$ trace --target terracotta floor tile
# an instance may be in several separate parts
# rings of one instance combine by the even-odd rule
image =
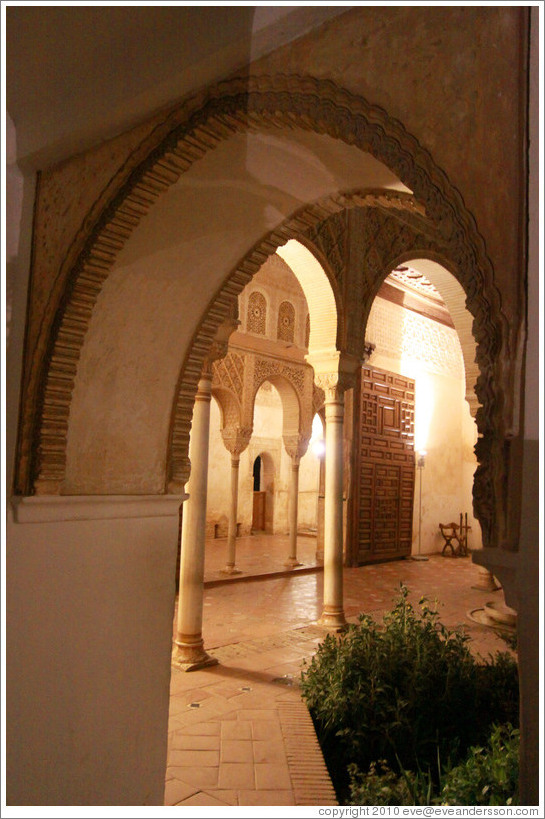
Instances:
[[[216,797],[227,805],[236,806],[238,805],[238,791],[234,790],[214,789],[213,793]]]
[[[220,758],[221,764],[226,763],[253,763],[254,759],[252,745],[250,742],[242,740],[232,740],[222,739],[221,744]]]
[[[285,764],[286,760],[286,755],[283,742],[278,740],[277,741],[259,740],[253,742],[253,755],[255,763],[272,763],[281,762]]]
[[[255,764],[255,770],[256,788],[259,790],[275,789],[284,790],[291,789],[292,785],[287,764],[269,763]]]
[[[207,735],[212,736],[220,736],[220,727],[219,723],[209,722],[208,721],[189,726],[183,730],[183,733],[189,735],[196,735],[203,736]]]
[[[291,790],[261,790],[257,791],[239,791],[238,797],[240,806],[270,806],[293,805],[295,804]]]
[[[222,801],[206,791],[201,791],[199,792],[180,803],[181,806],[221,806],[225,807],[228,803]]]
[[[219,750],[182,750],[172,749],[169,754],[169,764],[174,767],[187,766],[192,767],[196,765],[204,767],[211,767],[219,765]]]
[[[219,750],[220,744],[220,738],[217,734],[212,735],[208,734],[202,735],[195,734],[189,735],[181,731],[175,731],[169,739],[169,750],[173,749],[180,750],[210,750],[215,751]]]
[[[169,766],[169,770],[173,773],[174,778],[179,780],[195,789],[208,788],[215,788],[218,783],[218,767],[200,767],[178,766]]]
[[[221,724],[221,737],[222,743],[226,740],[243,740],[247,741],[252,739],[252,725],[248,722],[235,720],[237,721],[223,721]]]
[[[198,789],[176,779],[170,779],[166,784],[165,788],[164,801],[164,806],[173,806],[186,799],[196,792]]]
[[[278,715],[275,709],[246,709],[238,714],[238,720],[250,720],[254,722],[261,722],[270,720],[274,721],[278,719]]]
[[[255,788],[255,777],[253,764],[245,763],[223,763],[220,767],[219,771],[218,788],[223,789],[228,789],[245,790]]]
[[[279,723],[275,723],[271,721],[252,721],[252,736],[254,740],[265,740],[269,741],[280,740],[282,739],[282,732]]]

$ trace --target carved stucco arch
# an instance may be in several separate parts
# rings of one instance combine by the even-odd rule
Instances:
[[[500,501],[505,469],[501,442],[507,422],[502,416],[503,394],[510,374],[503,371],[499,353],[505,342],[499,298],[483,239],[461,196],[428,153],[398,120],[391,118],[384,110],[326,80],[281,75],[273,77],[246,77],[227,81],[196,95],[169,113],[126,159],[89,212],[69,248],[53,289],[52,300],[57,306],[49,327],[46,320],[41,334],[48,339],[43,356],[34,356],[25,375],[26,390],[19,451],[20,461],[17,483],[20,491],[59,492],[64,476],[70,403],[79,355],[96,300],[121,248],[163,191],[169,188],[200,157],[233,134],[246,130],[299,128],[331,136],[370,154],[390,168],[411,191],[438,236],[449,246],[456,269],[467,271],[470,287],[465,289],[472,310],[481,372],[476,391],[483,408],[479,424],[481,435],[477,453],[480,463],[476,476],[476,493],[489,507],[483,533],[487,546],[497,543],[496,508]],[[291,219],[291,227],[273,231],[237,268],[216,295],[194,339],[178,385],[171,444],[172,462],[187,472],[187,451],[192,404],[202,363],[217,327],[229,310],[234,299],[268,255],[288,238],[301,232],[320,221],[319,215],[303,208],[298,221]],[[173,485],[180,486],[181,470],[173,469]],[[493,485],[493,503],[484,496]]]
[[[476,345],[473,333],[473,317],[466,306],[466,296],[460,281],[461,277],[450,261],[441,254],[432,251],[428,251],[417,258],[414,253],[404,254],[393,262],[394,267],[406,263],[412,264],[425,275],[439,291],[452,319],[461,347],[464,365],[465,387],[465,399],[468,403],[471,415],[475,419],[480,405],[475,390],[479,374],[479,368],[476,355]],[[430,262],[442,269],[435,270],[425,262]]]
[[[253,418],[257,393],[265,382],[271,383],[279,394],[282,404],[282,433],[284,442],[291,441],[300,437],[310,439],[310,432],[307,417],[309,413],[305,409],[304,393],[305,381],[303,368],[284,367],[280,362],[263,361],[264,367],[261,371],[254,369],[254,379],[252,387],[252,394],[248,403],[248,408]]]

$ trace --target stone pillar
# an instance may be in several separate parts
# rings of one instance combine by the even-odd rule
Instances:
[[[236,566],[236,548],[238,504],[239,471],[240,455],[247,447],[251,437],[252,429],[236,426],[222,429],[222,437],[225,445],[231,455],[231,498],[229,512],[227,547],[227,561],[222,573],[231,575],[241,573]]]
[[[297,558],[298,501],[299,491],[299,471],[300,461],[307,450],[311,433],[309,429],[307,433],[289,434],[284,434],[284,445],[287,453],[291,459],[291,477],[289,489],[288,509],[289,531],[289,554],[284,565],[289,568],[293,568],[302,565]]]
[[[183,505],[180,565],[180,574],[176,637],[174,641],[173,664],[187,671],[193,670],[218,663],[216,659],[211,657],[205,652],[202,634],[205,532],[206,516],[211,388],[212,379],[211,374],[203,374],[199,382],[193,413],[189,452],[191,464],[191,474],[187,485],[188,499]]]
[[[361,361],[356,357],[336,352],[323,353],[319,356],[308,356],[307,360],[314,367],[316,384],[325,392],[325,490],[324,531],[324,594],[323,611],[318,623],[332,630],[340,630],[346,623],[343,602],[343,449],[344,391],[353,385],[355,378],[361,367]]]
[[[334,397],[326,396],[326,421],[325,438],[326,442],[325,465],[324,553],[324,597],[323,610],[319,623],[331,627],[341,627],[346,623],[343,605],[343,434],[344,399],[342,392],[336,392]]]
[[[236,568],[236,545],[237,527],[238,505],[238,495],[239,473],[240,455],[232,455],[231,460],[231,496],[229,512],[227,546],[227,560],[226,565],[222,572],[228,574],[233,574],[240,573],[240,570]]]
[[[292,458],[291,469],[291,477],[289,491],[288,509],[289,525],[289,555],[284,565],[289,568],[293,568],[302,565],[297,558],[297,537],[298,515],[299,472],[300,461],[299,458]]]

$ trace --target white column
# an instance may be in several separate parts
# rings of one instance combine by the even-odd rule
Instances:
[[[206,514],[211,390],[211,375],[202,375],[200,379],[194,406],[189,451],[192,471],[186,488],[189,497],[183,506],[177,627],[173,663],[187,671],[218,663],[205,652],[202,635],[205,534]]]
[[[323,610],[319,623],[329,627],[338,628],[346,624],[343,605],[343,434],[344,398],[341,391],[332,391],[335,395],[326,396],[325,411],[326,416],[325,435],[326,448],[325,459],[325,504],[324,527],[324,601]]]
[[[227,562],[225,567],[221,572],[227,574],[237,574],[241,572],[236,567],[236,547],[238,504],[239,470],[240,458],[240,454],[232,454],[231,459],[231,499],[229,513],[227,548]]]
[[[298,516],[299,478],[299,470],[300,460],[298,456],[292,457],[291,470],[291,478],[289,490],[288,510],[289,520],[289,555],[284,565],[291,568],[302,565],[297,558],[297,538]]]

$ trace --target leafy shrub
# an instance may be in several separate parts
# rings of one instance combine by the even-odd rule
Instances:
[[[420,769],[416,773],[402,769],[400,774],[391,770],[385,759],[371,764],[368,773],[362,773],[354,763],[347,768],[350,776],[350,805],[454,805],[458,806],[475,805],[486,805],[493,806],[518,804],[518,773],[519,731],[510,725],[494,726],[486,747],[477,746],[470,748],[467,758],[461,764],[442,773],[438,764],[438,786],[429,772],[425,775]]]
[[[411,771],[403,771],[402,775],[391,770],[386,760],[381,760],[377,763],[372,763],[367,773],[361,773],[357,766],[353,763],[348,766],[348,772],[350,776],[350,805],[364,806],[371,805],[433,805],[434,783],[430,773],[426,775],[420,771],[416,774]]]
[[[444,778],[441,794],[441,805],[511,805],[518,804],[518,784],[519,730],[509,725],[495,726],[486,747],[472,747],[466,760],[449,771]]]
[[[348,765],[354,763],[364,772],[376,760],[384,760],[392,770],[437,771],[437,753],[446,765],[455,765],[464,758],[470,746],[486,743],[492,723],[518,723],[518,679],[516,663],[508,654],[500,653],[483,664],[478,664],[468,648],[468,637],[459,629],[449,629],[439,622],[437,611],[424,600],[420,601],[420,614],[408,600],[408,589],[402,585],[399,599],[380,625],[366,615],[340,635],[328,635],[302,673],[301,690],[314,720],[320,742],[340,799],[347,798],[349,786]]]

